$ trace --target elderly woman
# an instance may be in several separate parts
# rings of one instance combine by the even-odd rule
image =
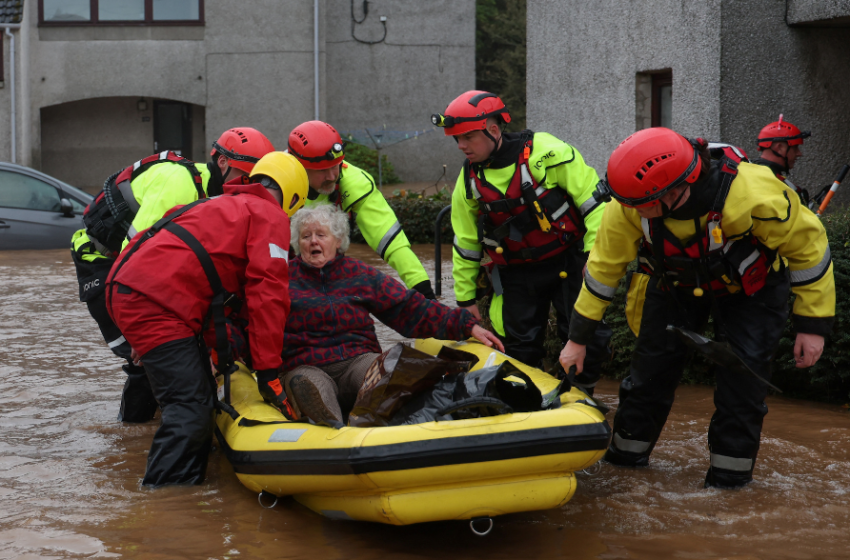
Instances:
[[[289,404],[297,417],[305,416],[317,423],[341,427],[343,419],[341,408],[351,408],[369,367],[381,352],[371,314],[406,337],[464,340],[472,336],[489,346],[503,350],[502,344],[494,334],[480,327],[470,312],[427,299],[415,290],[409,290],[401,283],[359,260],[343,256],[349,245],[349,224],[347,215],[333,205],[324,204],[298,210],[291,222],[292,244],[297,257],[289,263],[291,310],[286,322],[283,355],[283,383]],[[280,408],[286,405],[278,398],[268,400]]]

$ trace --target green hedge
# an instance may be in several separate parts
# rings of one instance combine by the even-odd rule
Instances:
[[[388,203],[395,213],[406,235],[411,243],[433,244],[436,218],[440,211],[451,203],[451,195],[446,189],[426,198],[416,194],[403,194],[396,190],[396,195],[388,199]],[[441,234],[443,243],[451,243],[453,238],[450,216],[447,215],[443,217]],[[352,221],[351,241],[355,243],[364,243],[365,241],[355,223]]]
[[[345,149],[345,160],[362,169],[371,174],[377,184],[379,179],[378,166],[378,151],[364,146],[353,143],[347,143]],[[393,166],[386,155],[383,153],[381,157],[382,185],[391,185],[403,182],[396,174]]]

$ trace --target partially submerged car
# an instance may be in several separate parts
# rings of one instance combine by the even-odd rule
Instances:
[[[69,247],[72,234],[83,227],[82,215],[92,196],[55,178],[30,168],[0,161],[0,250],[51,249]]]

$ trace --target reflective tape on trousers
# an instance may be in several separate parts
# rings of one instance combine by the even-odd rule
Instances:
[[[753,466],[753,460],[749,458],[737,458],[711,453],[710,458],[711,466],[714,467],[726,470],[748,472],[752,470]]]
[[[619,434],[615,433],[613,437],[613,442],[616,448],[620,450],[632,453],[645,453],[649,448],[652,443],[636,440],[629,440],[621,437]]]
[[[124,336],[123,335],[118,338],[114,340],[107,343],[109,348],[112,349],[117,347],[126,342],[126,340]]]
[[[828,267],[831,261],[831,254],[829,246],[827,245],[823,258],[816,266],[806,269],[794,271],[791,271],[790,275],[792,284],[799,284],[808,282],[821,276]]]

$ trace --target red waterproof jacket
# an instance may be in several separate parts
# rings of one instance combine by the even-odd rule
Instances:
[[[242,315],[249,320],[249,340],[254,368],[258,370],[280,367],[285,324],[290,308],[288,266],[288,250],[290,243],[290,226],[288,218],[272,195],[259,184],[242,185],[231,182],[224,186],[224,195],[190,210],[173,220],[198,239],[211,257],[225,290],[236,295],[243,303]],[[106,283],[123,284],[173,313],[188,324],[196,334],[200,331],[208,314],[212,293],[208,280],[194,252],[171,232],[164,229],[143,244],[117,272],[114,266]],[[130,250],[143,235],[136,235],[122,253]]]

